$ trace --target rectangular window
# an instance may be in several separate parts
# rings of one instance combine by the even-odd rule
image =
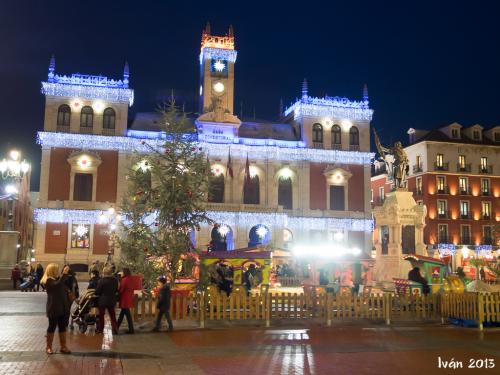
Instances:
[[[464,155],[459,155],[459,168],[461,169],[465,169],[466,165],[466,156]]]
[[[467,245],[471,244],[471,229],[470,225],[461,225],[461,244]]]
[[[483,219],[488,220],[491,218],[491,202],[487,202],[483,201],[481,205],[482,209],[482,215]]]
[[[446,181],[444,176],[437,176],[436,179],[437,188],[437,192],[442,194],[443,192],[444,194],[446,189],[445,182]]]
[[[379,187],[379,199],[381,203],[384,202],[385,198],[385,194],[384,187]]]
[[[421,177],[417,177],[416,180],[416,193],[420,195],[421,195],[423,191],[422,190],[422,179]]]
[[[71,248],[90,248],[90,224],[72,224],[71,239]]]
[[[481,191],[482,195],[489,195],[490,193],[490,181],[488,178],[485,178],[481,179]]]
[[[456,129],[452,129],[452,138],[459,138],[458,135],[458,129],[454,128]]]
[[[474,130],[473,133],[473,139],[476,140],[480,140],[480,134],[478,130]]]
[[[344,186],[339,186],[333,185],[331,186],[330,187],[330,210],[334,210],[343,211],[345,210],[345,197]]]
[[[76,173],[74,179],[73,201],[92,201],[93,181],[93,175],[85,173]]]
[[[402,228],[402,253],[405,254],[415,254],[415,226],[413,225],[403,225]]]
[[[462,218],[467,219],[469,216],[469,201],[460,201],[460,214]]]
[[[446,218],[447,216],[447,201],[445,200],[438,200],[437,202],[437,206],[438,214],[439,218]]]
[[[459,177],[459,186],[460,194],[467,194],[468,192],[468,179],[465,177]]]
[[[438,224],[438,242],[441,243],[449,243],[448,236],[448,226],[445,224]]]
[[[494,135],[494,141],[496,142],[500,142],[500,132],[495,132]]]
[[[490,226],[483,226],[483,239],[482,243],[487,245],[491,245],[493,241],[493,234],[492,227]]]
[[[436,159],[436,165],[438,168],[442,168],[444,165],[444,163],[443,154],[437,154]]]
[[[481,171],[482,170],[487,170],[488,166],[488,162],[487,157],[481,157],[480,162]]]
[[[422,168],[422,162],[421,155],[417,155],[416,158],[416,165],[419,170]]]

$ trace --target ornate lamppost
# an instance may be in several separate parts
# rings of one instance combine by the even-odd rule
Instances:
[[[2,179],[7,182],[4,188],[6,195],[1,197],[7,199],[8,205],[8,216],[7,231],[11,231],[14,230],[13,219],[13,201],[18,199],[19,190],[18,186],[23,177],[30,171],[31,167],[29,163],[25,160],[21,161],[21,153],[16,150],[11,150],[8,159],[5,158],[0,161],[0,175]]]

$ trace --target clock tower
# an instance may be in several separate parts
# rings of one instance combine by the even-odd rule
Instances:
[[[211,35],[210,24],[208,23],[202,34],[200,58],[200,96],[199,109],[200,115],[209,112],[221,115],[224,114],[226,118],[234,116],[226,116],[233,114],[234,104],[234,67],[237,55],[237,51],[234,48],[234,33],[231,25],[228,32],[225,36],[217,36]],[[217,122],[227,122],[218,117]]]

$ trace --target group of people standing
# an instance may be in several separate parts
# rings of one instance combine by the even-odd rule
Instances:
[[[96,330],[96,334],[102,334],[104,329],[104,318],[107,310],[110,320],[113,334],[118,334],[119,327],[126,317],[128,325],[127,333],[131,334],[135,333],[130,309],[134,307],[134,282],[129,268],[123,268],[122,272],[115,273],[115,266],[105,266],[102,270],[102,278],[97,268],[92,270],[92,276],[89,282],[88,289],[94,289],[97,297],[97,305],[99,312]],[[71,305],[75,299],[79,297],[78,283],[75,275],[67,264],[60,273],[58,264],[52,263],[46,267],[41,282],[47,293],[47,301],[46,312],[49,322],[46,339],[46,354],[54,354],[52,345],[57,327],[60,343],[60,353],[65,354],[71,353],[66,343],[66,332],[69,322]],[[170,331],[174,330],[170,315],[170,288],[165,277],[161,276],[157,279],[158,297],[157,307],[158,314],[153,331],[159,331],[162,318],[166,317]],[[117,321],[115,311],[117,301],[121,309]]]
[[[24,285],[25,290],[39,291],[41,278],[43,277],[44,271],[43,266],[39,263],[35,266],[28,264],[22,267],[18,264],[13,267],[11,271],[11,279],[14,291],[18,288],[18,283],[22,290]]]

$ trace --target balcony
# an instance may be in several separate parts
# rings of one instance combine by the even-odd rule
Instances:
[[[446,210],[444,211],[439,212],[438,210],[438,216],[437,214],[438,219],[449,219],[451,217],[450,212],[451,211]]]
[[[489,237],[483,237],[482,240],[482,244],[485,245],[493,245],[493,238],[488,236]]]
[[[86,127],[80,126],[80,133],[83,134],[93,134],[93,127]]]
[[[323,142],[313,142],[313,148],[319,149],[323,149],[324,147],[324,146]]]
[[[472,218],[472,216],[470,212],[466,213],[464,212],[465,213],[460,213],[460,219],[467,220],[471,220]]]
[[[446,186],[442,186],[437,188],[437,194],[449,194],[449,188],[446,184]]]
[[[415,175],[415,173],[419,173],[423,172],[422,166],[420,165],[415,165],[412,167],[412,171]]]
[[[70,132],[70,126],[66,126],[58,125],[56,129],[57,132],[61,132],[68,133]]]
[[[358,151],[360,150],[360,146],[358,145],[349,145],[349,151]]]
[[[483,166],[479,165],[478,172],[481,174],[492,174],[493,172],[493,166]]]
[[[422,188],[418,188],[413,190],[413,195],[415,196],[419,196],[423,195],[423,191]]]
[[[483,190],[485,191],[481,191],[481,195],[484,196],[490,196],[491,194],[492,193],[488,190]]]
[[[481,215],[481,219],[484,220],[491,220],[491,214],[484,213]]]
[[[434,163],[434,170],[437,171],[449,171],[449,164],[447,161],[446,163],[442,163],[438,164],[439,163]]]
[[[459,194],[462,195],[471,195],[471,191],[470,187],[468,187],[462,188],[462,186],[459,190]]]
[[[461,165],[460,163],[457,163],[457,172],[471,172],[472,168],[470,163]]]
[[[460,242],[463,245],[472,245],[472,240],[470,236],[462,236]]]
[[[444,235],[439,235],[438,238],[438,243],[447,244],[452,243],[451,238],[446,234]]]

